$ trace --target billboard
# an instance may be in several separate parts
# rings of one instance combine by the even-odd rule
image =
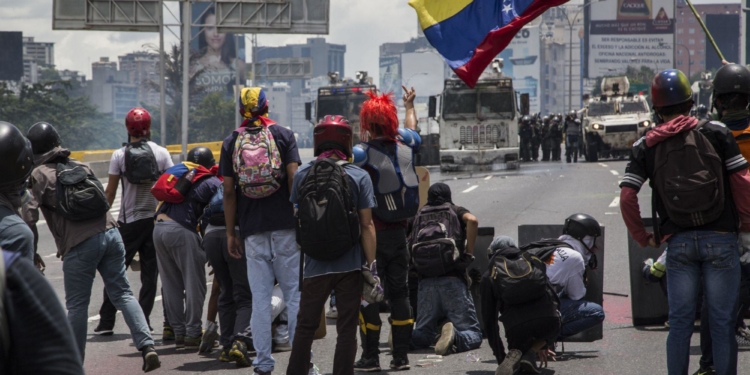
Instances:
[[[23,64],[23,51],[22,32],[0,32],[0,60],[0,81],[6,80],[11,81],[18,81],[22,78],[24,73]]]
[[[503,74],[513,78],[513,85],[515,90],[520,93],[529,93],[530,113],[537,113],[541,111],[540,98],[540,75],[541,71],[540,50],[540,25],[523,27],[515,36],[506,49],[499,55],[504,61]]]
[[[591,78],[624,74],[629,66],[636,68],[645,67],[657,71],[674,67],[674,56],[673,52],[675,25],[674,12],[674,0],[609,0],[600,2],[592,2],[589,12],[587,31],[587,68],[585,72],[586,77]]]
[[[246,75],[245,38],[242,34],[235,36],[235,34],[218,32],[216,26],[217,21],[216,10],[212,3],[194,2],[191,9],[192,26],[191,31],[191,61],[190,66],[191,74],[199,73],[195,84],[201,88],[203,94],[218,92],[223,92],[229,96],[233,96],[236,82],[236,74],[239,74],[240,85],[244,85]]]
[[[395,98],[401,98],[402,94],[401,81],[401,61],[400,56],[390,56],[386,57],[381,57],[379,63],[379,88],[380,92],[393,92]]]

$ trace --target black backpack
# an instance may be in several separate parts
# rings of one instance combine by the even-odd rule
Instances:
[[[95,176],[87,171],[84,165],[69,160],[57,164],[56,169],[56,197],[57,201],[56,212],[68,220],[75,221],[80,221],[92,219],[100,217],[106,214],[109,210],[110,206],[105,195],[103,186]]]
[[[547,291],[550,286],[546,271],[546,265],[543,259],[548,259],[557,247],[570,247],[567,243],[555,240],[543,240],[525,245],[519,249],[518,257],[506,257],[499,253],[494,254],[490,262],[490,273],[495,289],[500,292],[498,296],[505,304],[510,305],[524,304],[547,296]]]
[[[459,219],[449,202],[438,206],[424,206],[418,213],[414,220],[411,233],[411,252],[413,264],[420,275],[428,277],[436,277],[444,275],[454,270],[460,253],[455,243],[463,238]]]
[[[124,175],[131,184],[152,184],[157,181],[160,175],[157,162],[154,154],[146,139],[137,142],[129,143],[125,146],[124,157],[125,155],[125,168]]]
[[[297,230],[297,241],[301,248],[302,253],[313,259],[321,261],[330,261],[338,258],[352,249],[360,238],[360,225],[358,212],[355,206],[349,179],[343,167],[347,162],[325,158],[312,162],[307,174],[301,183],[298,193]]]

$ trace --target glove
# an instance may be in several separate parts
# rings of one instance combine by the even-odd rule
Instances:
[[[740,261],[741,265],[745,265],[750,264],[750,232],[744,232],[739,235],[740,241],[739,242]]]
[[[376,260],[372,264],[362,266],[362,273],[364,278],[363,293],[363,298],[366,303],[380,303],[384,298],[384,292],[377,273]]]

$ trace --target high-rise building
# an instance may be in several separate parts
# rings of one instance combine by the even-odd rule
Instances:
[[[717,69],[721,63],[696,18],[684,0],[678,0],[676,4],[675,54],[676,68],[691,76],[709,69]],[[740,26],[741,3],[721,3],[717,0],[717,4],[698,4],[694,6],[717,42],[720,46],[722,53],[728,61],[739,62]],[[713,66],[708,66],[709,60],[714,57]]]
[[[96,105],[102,113],[111,113],[115,120],[123,121],[128,111],[133,108],[140,105],[138,100],[139,90],[139,85],[131,83],[129,71],[117,70],[117,62],[109,61],[109,57],[101,57],[99,61],[92,63],[92,80],[87,82],[86,92],[92,104]]]
[[[138,94],[138,103],[155,106],[159,105],[160,96],[158,90],[154,89],[153,83],[158,86],[159,82],[159,54],[143,51],[130,53],[119,57],[119,70],[128,72],[129,83],[133,84],[139,87]]]
[[[581,53],[584,17],[584,12],[579,12],[581,6],[569,3],[546,11],[542,16],[540,31],[541,82],[539,86],[541,91],[540,102],[540,110],[543,114],[552,113],[565,113],[572,109],[580,109],[582,102]]]
[[[54,68],[54,43],[40,42],[35,42],[33,37],[23,37],[23,55],[24,77],[24,82],[31,84],[39,82],[39,70],[43,68]]]
[[[292,127],[292,106],[291,87],[285,83],[275,83],[271,86],[265,88],[267,98],[269,105],[269,116],[280,125],[287,127]],[[292,131],[297,131],[293,127]]]

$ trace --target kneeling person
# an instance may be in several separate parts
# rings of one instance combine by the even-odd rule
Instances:
[[[287,374],[307,374],[310,367],[311,345],[320,321],[320,314],[332,290],[336,293],[338,316],[336,322],[338,335],[333,366],[333,374],[352,374],[357,350],[356,339],[360,303],[363,291],[363,268],[372,273],[376,281],[374,286],[381,294],[375,261],[376,237],[371,210],[376,204],[371,180],[367,172],[346,161],[352,157],[352,130],[347,120],[341,116],[326,116],[314,129],[315,154],[317,160],[300,168],[295,175],[290,200],[298,206],[297,216],[298,222],[297,239],[305,256],[304,277],[296,329]],[[362,252],[367,262],[363,267]]]
[[[416,327],[412,334],[410,349],[419,349],[431,346],[434,341],[436,328],[441,320],[448,320],[441,328],[441,335],[435,346],[435,353],[439,355],[462,352],[478,348],[481,344],[482,335],[473,301],[469,293],[465,271],[468,266],[473,260],[473,249],[477,234],[478,224],[477,218],[464,208],[453,204],[449,187],[443,183],[436,183],[428,190],[428,201],[415,218],[411,239],[413,259],[420,279],[419,283],[417,308],[420,313],[417,317]],[[435,253],[439,253],[441,260],[433,263]]]

